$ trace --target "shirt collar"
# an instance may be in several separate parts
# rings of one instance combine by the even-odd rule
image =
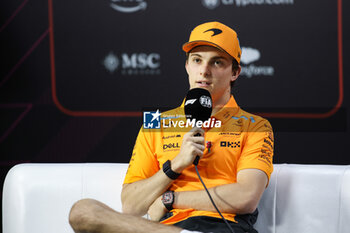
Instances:
[[[235,115],[238,113],[239,109],[239,107],[236,102],[232,94],[229,100],[224,107],[221,108],[217,113],[212,116],[213,117],[218,120],[219,120],[224,124]]]

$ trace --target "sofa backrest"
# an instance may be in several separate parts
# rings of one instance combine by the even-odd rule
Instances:
[[[105,203],[117,211],[121,211],[121,203],[120,196],[122,184],[128,165],[119,163],[88,163],[86,164],[23,164],[13,167],[6,176],[3,192],[3,233],[73,233],[68,222],[68,217],[71,206],[77,201],[83,198],[93,198]],[[346,221],[350,219],[350,166],[312,165],[300,165],[276,164],[269,185],[262,198],[259,205],[259,216],[256,227],[260,233],[315,233],[342,233],[349,232]]]

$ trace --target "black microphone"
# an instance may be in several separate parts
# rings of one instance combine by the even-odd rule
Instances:
[[[189,90],[186,96],[184,108],[185,114],[187,119],[204,122],[210,118],[212,111],[212,99],[210,93],[206,89],[200,88],[195,88]],[[197,155],[193,163],[194,165],[198,165],[199,160],[200,156]],[[198,134],[194,135],[195,136],[200,136],[199,132]]]

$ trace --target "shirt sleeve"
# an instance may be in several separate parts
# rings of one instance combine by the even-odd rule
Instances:
[[[257,169],[261,170],[266,173],[269,180],[273,169],[274,140],[272,127],[268,121],[262,118],[261,117],[261,121],[255,123],[254,126],[249,129],[247,133],[247,136],[242,153],[238,161],[237,172],[244,169]]]
[[[146,130],[141,127],[133,149],[132,156],[130,160],[128,169],[124,180],[124,184],[131,183],[148,178],[152,176],[160,169],[159,164],[156,158],[154,141],[152,137],[152,133],[150,131]]]

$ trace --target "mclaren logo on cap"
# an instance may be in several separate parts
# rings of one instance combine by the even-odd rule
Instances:
[[[212,37],[222,33],[222,30],[221,30],[217,28],[211,28],[213,29],[209,29],[203,32],[204,33],[211,31],[213,32],[213,33]]]

